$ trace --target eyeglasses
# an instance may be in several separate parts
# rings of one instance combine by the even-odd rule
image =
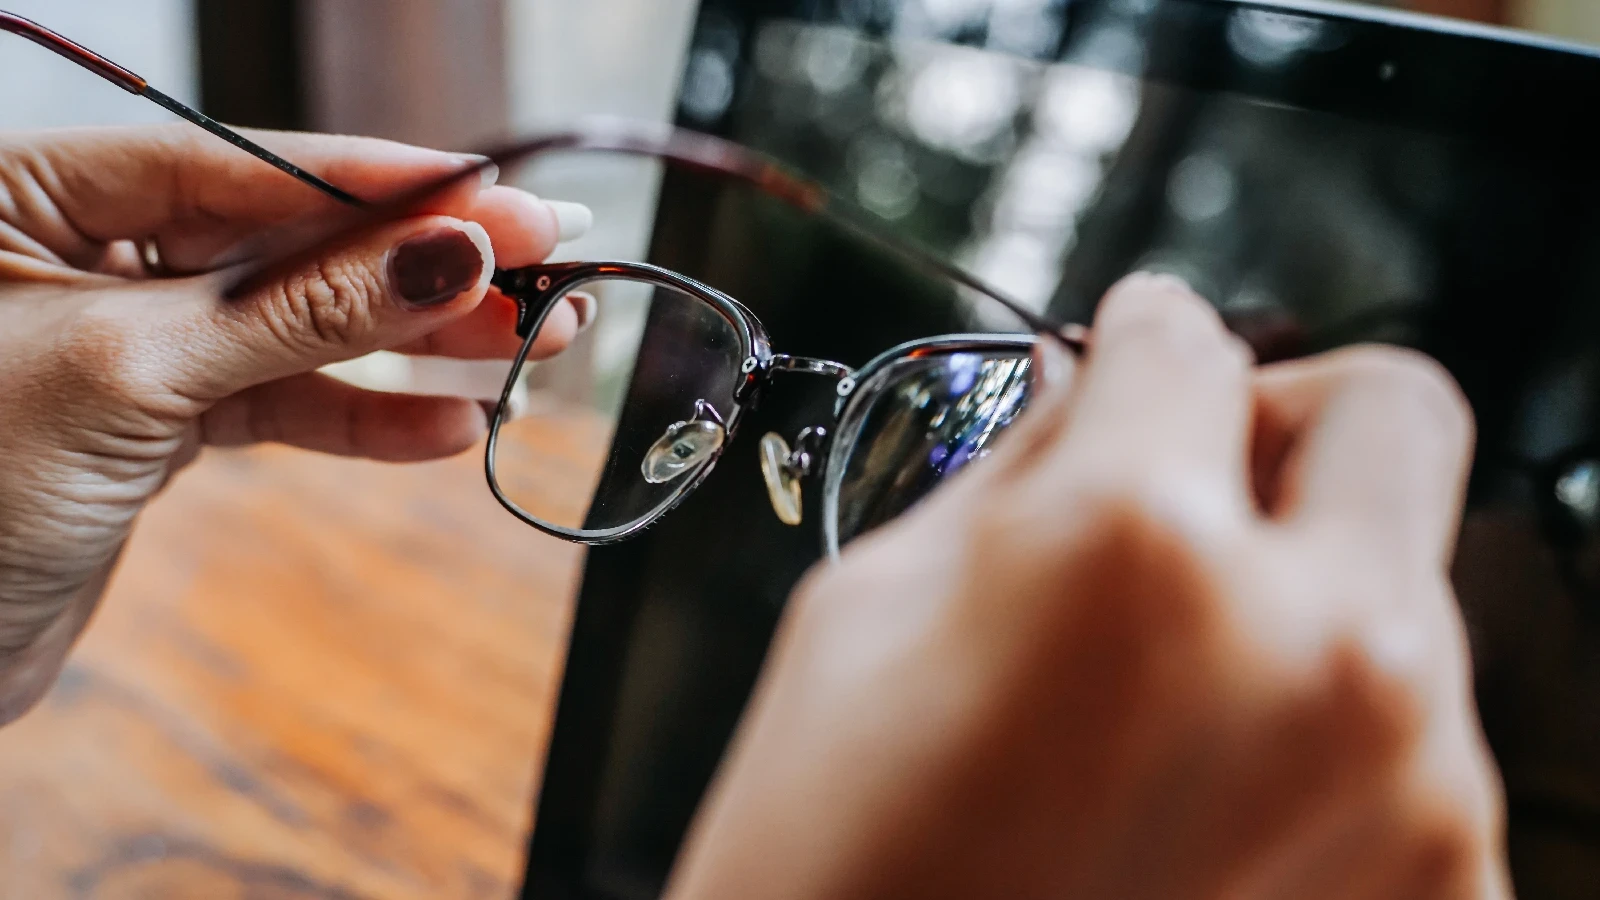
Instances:
[[[984,456],[1027,404],[1034,386],[1034,350],[1042,339],[1079,352],[1085,336],[1078,326],[1058,327],[948,262],[885,234],[867,215],[759,153],[723,140],[670,127],[612,122],[514,144],[493,152],[477,164],[375,204],[350,195],[154,88],[136,74],[29,20],[0,11],[0,28],[38,43],[139,96],[144,96],[330,197],[348,209],[313,228],[263,239],[248,249],[254,261],[235,278],[227,293],[237,295],[264,273],[307,255],[326,242],[404,215],[425,201],[494,166],[504,170],[553,153],[580,151],[638,156],[744,184],[815,217],[915,268],[1007,309],[1034,334],[941,336],[897,346],[858,369],[830,360],[775,353],[761,323],[743,304],[710,286],[658,266],[629,262],[570,262],[497,270],[492,285],[517,305],[516,333],[522,339],[493,414],[485,467],[492,492],[509,511],[541,532],[594,546],[628,539],[662,518],[705,481],[740,427],[775,379],[800,374],[834,380],[836,398],[831,417],[794,435],[767,434],[758,444],[762,475],[776,516],[794,526],[803,521],[803,484],[820,477],[823,539],[829,552],[907,509],[967,464]],[[636,307],[646,321],[631,364],[620,366],[609,435],[603,423],[573,423],[557,446],[529,435],[512,413],[527,381],[531,351],[557,305],[577,292]]]
[[[941,336],[894,347],[858,370],[836,361],[775,352],[762,322],[742,303],[709,285],[658,266],[633,262],[563,262],[496,271],[492,284],[517,304],[521,350],[512,361],[490,429],[486,458],[488,484],[503,505],[524,522],[552,536],[595,545],[626,540],[662,518],[705,482],[749,413],[777,379],[805,375],[834,381],[833,415],[791,436],[767,433],[758,444],[762,475],[775,514],[788,525],[802,524],[804,484],[820,478],[822,538],[830,554],[854,537],[898,515],[969,463],[984,456],[1027,404],[1033,385],[1033,351],[1041,339],[1081,350],[1081,329],[1056,327],[961,270],[874,228],[866,215],[752,150],[712,137],[665,127],[614,122],[527,142],[486,154],[503,171],[552,153],[578,151],[641,156],[746,185],[826,222],[908,264],[1011,310],[1035,334]],[[611,414],[596,423],[567,409],[546,412],[570,417],[553,449],[544,422],[510,415],[525,384],[530,352],[561,301],[580,292],[602,300],[610,315],[631,308],[644,320],[636,348],[620,368]]]

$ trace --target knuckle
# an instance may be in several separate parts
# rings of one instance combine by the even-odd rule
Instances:
[[[1141,542],[1184,547],[1190,552],[1222,550],[1239,538],[1246,522],[1243,507],[1229,499],[1231,492],[1226,480],[1181,458],[1142,459],[1131,465],[1127,459],[1107,459],[1100,465],[1086,465],[1074,502],[1095,518]]]
[[[1410,814],[1411,823],[1404,841],[1404,853],[1409,859],[1416,884],[1438,887],[1459,885],[1475,876],[1479,870],[1481,857],[1489,851],[1483,831],[1460,804],[1446,800],[1437,800]]]
[[[58,364],[56,376],[66,381],[69,389],[113,400],[131,401],[149,393],[147,382],[151,371],[134,331],[135,323],[101,306],[90,306],[75,317],[62,334],[61,352],[56,357]]]
[[[1370,776],[1383,776],[1398,772],[1417,751],[1425,735],[1430,714],[1429,693],[1419,680],[1401,675],[1380,661],[1371,650],[1353,639],[1337,643],[1327,652],[1313,681],[1314,687],[1300,698],[1300,715],[1319,724],[1328,764],[1338,770]]]
[[[1358,388],[1383,396],[1389,401],[1426,416],[1432,426],[1444,428],[1443,434],[1454,442],[1469,440],[1474,429],[1471,408],[1462,390],[1445,367],[1432,357],[1414,350],[1389,346],[1367,345],[1347,351],[1343,362],[1347,369],[1348,382]]]
[[[1064,563],[1094,580],[1094,589],[1078,593],[1084,606],[1100,605],[1120,622],[1133,623],[1143,635],[1173,629],[1175,634],[1197,636],[1216,623],[1222,613],[1225,576],[1224,555],[1215,551],[1226,544],[1229,536],[1187,515],[1178,496],[1192,489],[1189,479],[1153,473],[1144,478],[1102,479],[1093,487],[1076,492],[1070,514],[1075,526],[1063,533],[1067,543],[1059,557]]]
[[[380,280],[370,267],[356,261],[332,259],[321,261],[308,271],[283,281],[274,292],[269,308],[269,326],[287,343],[298,348],[308,345],[358,348],[375,329],[377,300],[382,290]]]
[[[971,577],[982,580],[973,596],[1005,598],[1014,642],[1007,646],[1011,665],[1039,667],[1067,680],[1092,679],[1120,699],[1114,708],[1080,711],[1089,727],[1115,727],[1113,722],[1140,710],[1167,708],[1198,691],[1209,692],[1209,702],[1225,702],[1214,693],[1224,688],[1228,590],[1225,570],[1147,504],[1141,492],[1111,488],[1073,495],[1068,504],[1041,502],[1037,495],[1013,494],[1014,503],[987,503],[974,509],[962,556],[982,563],[972,567]]]
[[[196,413],[191,403],[170,387],[174,359],[159,350],[164,340],[142,317],[128,313],[123,304],[91,303],[65,321],[39,378],[31,385],[50,410],[94,410],[109,429],[132,436],[151,431],[164,432],[164,425]]]

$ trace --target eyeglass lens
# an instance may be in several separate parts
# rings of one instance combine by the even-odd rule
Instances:
[[[674,288],[633,280],[609,278],[581,283],[572,290],[589,295],[612,320],[636,322],[638,327],[611,331],[585,349],[603,358],[588,366],[550,366],[518,358],[510,377],[514,388],[497,425],[489,467],[500,494],[526,516],[559,530],[589,538],[635,525],[674,503],[713,460],[726,440],[745,353],[737,329],[711,304]]]
[[[952,353],[906,358],[859,387],[869,405],[842,424],[833,452],[840,455],[829,464],[824,503],[830,551],[834,551],[854,538],[900,515],[970,463],[990,454],[995,440],[1013,423],[1031,397],[1033,365],[1027,350]]]

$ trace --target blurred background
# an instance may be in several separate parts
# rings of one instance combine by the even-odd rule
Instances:
[[[0,898],[161,896],[408,897],[508,895],[518,881],[536,763],[548,734],[583,556],[530,533],[486,501],[476,459],[386,471],[256,452],[216,457],[185,477],[145,523],[114,601],[44,712],[0,735],[0,872],[64,872],[56,881],[4,878]],[[1050,51],[1044,0],[864,0],[854,5],[894,41],[857,41],[837,30],[769,27],[754,48],[753,98],[736,137],[793,160],[889,222],[1043,309],[1078,317],[1129,260],[1179,270],[1233,312],[1272,311],[1291,292],[1309,325],[1362,299],[1434,296],[1441,250],[1428,237],[1460,217],[1429,193],[1431,171],[1453,171],[1448,149],[1411,136],[1297,128],[1248,104],[1204,103],[1094,68],[1130,51],[1115,21],[1074,48],[1089,67],[1029,61]],[[735,76],[719,49],[725,29],[694,0],[0,0],[0,6],[60,30],[229,124],[367,134],[463,151],[591,114],[714,122],[729,109]],[[816,556],[814,531],[777,526],[756,487],[753,454],[743,452],[702,496],[634,546],[595,552],[577,628],[581,657],[565,728],[581,737],[552,760],[565,774],[544,789],[551,857],[578,858],[562,839],[583,831],[595,896],[650,897],[733,720],[789,584]],[[505,176],[541,194],[594,207],[597,226],[560,257],[659,259],[749,300],[789,348],[858,364],[893,341],[957,327],[1006,328],[977,307],[913,307],[897,277],[754,203],[708,198],[646,164],[571,157]],[[1566,610],[1533,525],[1480,518],[1470,582],[1511,602],[1481,602],[1473,626],[1504,639],[1474,647],[1493,681],[1483,699],[1501,758],[1524,760],[1531,795],[1576,793],[1596,809],[1597,781],[1592,622]],[[168,114],[14,38],[0,50],[0,128],[162,122]],[[632,362],[644,307],[612,304],[573,350],[533,379],[553,401],[584,408]],[[1600,43],[1600,4],[1590,0],[1415,0],[1411,8]],[[1550,372],[1515,435],[1535,451],[1562,449],[1593,419],[1574,385],[1595,380],[1587,358]],[[1586,818],[1553,839],[1517,844],[1524,871],[1554,871],[1542,896],[1590,896],[1600,835]],[[1319,38],[1293,19],[1255,16],[1229,34],[1232,53],[1267,72]],[[338,369],[359,383],[415,391],[457,382],[462,365],[379,355]],[[1600,463],[1586,456],[1556,484],[1560,501],[1600,522]],[[1259,257],[1338,260],[1325,271],[1258,271],[1229,235],[1254,222]],[[1081,243],[1132,210],[1152,212],[1123,247]],[[761,422],[790,432],[816,413],[813,400],[786,398]],[[977,21],[1002,55],[940,44]],[[820,324],[806,300],[830,278],[849,283]],[[156,726],[149,742],[102,724],[120,717]],[[1306,203],[1287,210],[1254,199],[1287,186]],[[705,0],[707,10],[767,8],[766,0]],[[1131,20],[1152,3],[1129,0],[1113,6]],[[822,277],[804,270],[816,258],[835,266]],[[499,386],[492,365],[476,383]]]

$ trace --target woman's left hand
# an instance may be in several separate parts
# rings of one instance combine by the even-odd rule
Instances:
[[[462,358],[507,358],[517,350],[514,305],[488,286],[494,267],[532,265],[588,224],[586,210],[475,182],[443,196],[425,214],[386,226],[231,301],[221,300],[213,263],[263,228],[335,209],[332,201],[207,134],[186,126],[0,135],[0,664],[0,724],[21,714],[45,692],[95,605],[139,511],[200,446],[274,441],[320,451],[394,461],[430,459],[464,451],[486,435],[486,414],[475,399],[385,395],[359,390],[315,370],[381,349]],[[255,134],[259,142],[355,195],[379,198],[472,164],[467,158],[374,140],[287,134]],[[594,311],[562,305],[541,333],[538,356],[559,352]],[[149,246],[159,250],[160,270],[152,270]]]

